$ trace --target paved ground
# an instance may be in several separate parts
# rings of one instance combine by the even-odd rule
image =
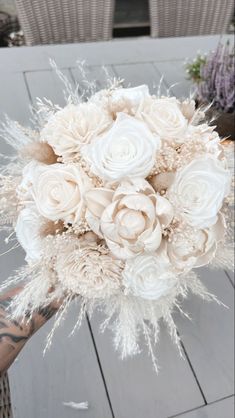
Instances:
[[[67,337],[74,323],[77,307],[73,306],[62,328],[58,331],[51,349],[43,359],[42,353],[48,331],[51,327],[51,322],[33,338],[10,370],[10,379],[15,418],[69,418],[75,417],[98,418],[167,418],[171,417],[192,418],[233,418],[233,350],[234,346],[233,309],[233,288],[232,275],[228,272],[211,272],[206,269],[201,269],[202,281],[231,309],[224,309],[213,304],[206,304],[194,297],[186,301],[184,308],[194,319],[190,322],[179,315],[175,315],[185,354],[185,361],[181,360],[163,327],[161,341],[157,349],[161,370],[158,376],[153,372],[150,360],[144,351],[140,357],[122,363],[113,351],[110,333],[101,336],[98,330],[98,315],[89,323],[85,323],[81,331],[72,338]],[[79,78],[75,63],[78,58],[87,60],[90,67],[90,76],[96,78],[102,86],[105,80],[100,66],[105,64],[111,73],[126,79],[126,85],[133,84],[148,83],[152,91],[164,74],[163,89],[168,89],[174,82],[180,82],[171,89],[178,96],[188,96],[191,84],[185,80],[183,63],[186,57],[194,57],[198,50],[207,51],[216,46],[219,37],[191,38],[152,40],[146,39],[117,41],[105,43],[11,49],[0,49],[0,110],[28,125],[30,116],[28,105],[35,102],[37,96],[44,96],[62,105],[63,99],[59,82],[49,66],[48,57],[54,58],[73,83]],[[24,261],[22,251],[9,254],[0,259],[0,276],[2,280]],[[76,411],[61,405],[65,401],[79,402],[89,400],[90,408],[86,411]],[[5,147],[1,144],[1,150]]]

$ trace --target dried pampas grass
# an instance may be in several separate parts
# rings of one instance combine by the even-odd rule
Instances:
[[[7,176],[0,174],[0,225],[7,224],[14,224],[17,218],[18,214],[18,201],[16,191],[19,182],[18,178]]]

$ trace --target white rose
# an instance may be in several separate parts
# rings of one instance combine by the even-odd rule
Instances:
[[[69,165],[59,164],[56,164],[48,166],[41,165],[34,173],[33,186],[33,196],[39,212],[44,217],[53,221],[62,220],[68,223],[76,223],[80,218],[84,208],[84,194],[90,187],[90,180],[80,169],[77,165],[67,164]]]
[[[80,151],[81,145],[88,143],[95,137],[101,134],[109,127],[112,122],[111,116],[104,110],[93,103],[83,103],[78,105],[70,104],[50,117],[48,122],[41,132],[41,140],[46,142],[51,145],[57,155],[65,157],[72,157]]]
[[[86,195],[87,209],[86,218],[93,231],[102,236],[105,240],[112,253],[119,259],[125,259],[133,257],[140,253],[155,251],[160,245],[162,238],[162,227],[168,226],[173,217],[173,209],[170,203],[164,198],[156,194],[148,182],[142,179],[134,179],[131,181],[122,182],[114,194],[108,193],[107,189],[98,189],[90,190]]]
[[[203,229],[214,225],[217,221],[218,217],[218,213],[222,206],[224,198],[228,195],[230,189],[231,177],[229,170],[225,169],[220,161],[208,156],[201,158],[195,160],[176,173],[174,180],[167,192],[167,196],[175,207],[177,211],[187,223],[199,229]]]
[[[134,104],[132,105],[137,105],[145,98],[150,96],[148,86],[146,85],[135,86],[137,87],[127,88],[121,88],[115,89],[112,93],[112,100],[117,101],[124,98],[129,100]]]
[[[168,295],[177,284],[177,279],[175,275],[171,270],[168,260],[165,256],[164,252],[160,250],[157,254],[144,255],[140,255],[130,260],[127,260],[123,273],[123,285],[135,296],[150,300],[157,300]]]
[[[111,181],[118,181],[126,177],[147,177],[151,170],[154,164],[156,151],[160,146],[160,139],[152,134],[146,125],[133,117],[120,113],[111,129],[100,139],[96,140],[82,149],[84,157],[91,166],[91,169],[95,174],[103,179]]]
[[[225,230],[225,222],[221,214],[216,224],[209,228],[195,232],[195,229],[189,226],[185,226],[184,229],[173,234],[171,241],[167,242],[167,253],[170,261],[175,268],[180,271],[187,271],[210,263],[214,257],[216,252],[218,243],[224,238]]]
[[[102,90],[93,95],[90,100],[98,105],[100,105],[104,108],[108,109],[109,112],[115,117],[118,112],[122,112],[127,113],[131,115],[134,115],[137,109],[140,104],[146,97],[150,97],[149,90],[147,85],[141,85],[136,87],[130,88],[124,88],[120,87],[116,89],[112,90]]]
[[[143,121],[148,125],[152,132],[160,136],[161,138],[178,140],[182,138],[186,131],[188,126],[188,121],[183,114],[180,108],[180,104],[175,97],[169,98],[165,97],[157,99],[150,98],[143,101],[138,110],[136,114],[136,117]]]
[[[124,111],[124,109],[129,107],[133,113],[134,113],[137,108],[144,98],[145,99],[146,97],[150,97],[149,90],[147,85],[141,85],[136,87],[130,88],[119,88],[112,91],[111,95],[109,100],[110,100],[112,107],[116,107],[119,108],[119,112]]]
[[[26,256],[25,260],[29,263],[36,262],[40,260],[42,247],[42,240],[40,236],[40,229],[43,223],[44,219],[40,215],[37,210],[35,206],[31,204],[27,207],[21,210],[19,214],[15,228],[16,235],[19,242],[25,251],[26,252]]]

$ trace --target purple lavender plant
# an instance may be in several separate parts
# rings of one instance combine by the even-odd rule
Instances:
[[[198,96],[201,101],[210,103],[212,102],[214,107],[218,110],[228,113],[235,111],[235,57],[234,48],[231,48],[229,44],[224,45],[220,43],[215,51],[210,53],[207,58],[205,63],[202,64],[200,70],[201,81],[198,85]]]

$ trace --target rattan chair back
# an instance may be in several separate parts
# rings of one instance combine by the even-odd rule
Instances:
[[[22,0],[15,0],[21,27],[24,33],[26,45],[65,43],[108,40],[112,38],[114,7],[115,0]]]
[[[151,28],[151,37],[167,37],[190,36],[217,34],[225,33],[232,18],[234,11],[234,0],[149,0]]]
[[[0,373],[0,418],[12,418],[12,411],[11,406],[10,391],[8,377],[6,373]]]

